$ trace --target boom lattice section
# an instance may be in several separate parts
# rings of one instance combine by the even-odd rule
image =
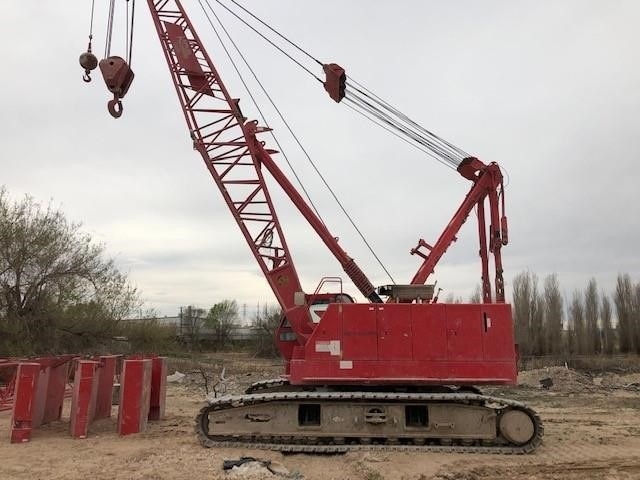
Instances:
[[[256,151],[256,133],[266,130],[256,126],[256,122],[247,122],[239,107],[239,100],[231,97],[197,35],[179,0],[147,0],[195,149],[199,151],[259,264],[284,310],[294,308],[293,293],[302,289],[266,185]]]

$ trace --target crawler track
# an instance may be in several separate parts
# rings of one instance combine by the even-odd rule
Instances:
[[[324,391],[268,391],[273,389],[286,387],[286,383],[270,381],[250,387],[251,393],[211,399],[200,411],[196,420],[196,428],[201,444],[205,447],[233,447],[240,446],[285,452],[336,453],[364,450],[453,452],[466,453],[522,454],[531,453],[541,444],[544,430],[541,420],[533,410],[520,402],[478,394],[461,392],[451,393],[364,392]],[[400,415],[383,415],[383,420],[370,421],[373,425],[367,424],[363,435],[363,421],[344,415],[347,421],[354,421],[357,427],[353,432],[345,434],[343,425],[337,425],[336,433],[332,433],[333,426],[319,427],[298,426],[300,413],[294,414],[301,405],[312,405],[318,408],[352,412],[354,408],[366,408],[375,405],[383,409],[404,408],[408,405],[428,409],[450,409],[454,412],[472,411],[470,424],[475,424],[479,418],[495,430],[490,438],[486,432],[486,424],[479,427],[477,439],[467,426],[464,435],[455,435],[454,421],[439,424],[425,419],[424,428],[405,428],[398,434],[389,434],[390,429],[398,429]],[[508,441],[500,430],[501,419],[506,412],[522,420],[532,432],[530,438],[518,443]],[[281,427],[274,417],[288,416],[286,428]],[[440,433],[436,430],[451,428],[452,434]],[[380,434],[373,433],[378,427]]]

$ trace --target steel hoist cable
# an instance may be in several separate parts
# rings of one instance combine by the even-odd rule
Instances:
[[[226,5],[219,0],[214,0],[240,21],[279,51],[306,72],[314,78],[321,83],[323,83],[322,79],[316,76],[310,69],[306,67],[300,62],[281,48],[250,24],[244,19]]]
[[[389,278],[394,284],[396,283],[393,277],[351,216],[347,211],[343,204],[320,171],[308,152],[292,129],[287,121],[246,59],[212,7],[209,0],[204,0],[211,11],[247,67],[275,110],[314,170],[330,193],[333,198],[372,255]],[[236,14],[218,0],[214,0],[219,4],[248,26],[275,47],[300,66],[303,66],[265,37]],[[315,212],[323,223],[322,219],[290,162],[286,156],[284,157],[302,188],[307,198]],[[229,57],[246,89],[249,90],[234,61]],[[268,125],[253,96],[250,92],[249,94],[268,127]],[[274,135],[274,139],[282,152],[282,149]],[[213,27],[210,17],[204,13]],[[307,72],[312,73],[307,68],[303,67]],[[224,50],[229,54],[225,46],[223,45]],[[319,78],[314,76],[317,80],[322,82]],[[221,42],[220,36],[216,33]]]
[[[222,39],[203,5],[201,0],[198,1],[207,19],[240,79],[244,87],[257,110],[263,123],[266,127],[270,128],[269,124],[258,103],[250,89],[227,47]],[[282,116],[264,87],[257,77],[257,76],[224,25],[207,0],[205,2],[221,27],[247,67],[251,72],[265,94],[278,113]],[[324,221],[308,193],[298,174],[289,160],[283,148],[277,138],[273,130],[269,130],[271,135],[279,149],[309,203],[320,220],[324,225]],[[286,122],[285,123],[300,146],[300,144]]]
[[[104,58],[108,58],[110,55],[112,39],[113,25],[113,20],[115,9],[115,0],[110,0],[109,4],[109,8],[107,22],[105,41],[105,49]]]
[[[323,63],[298,45],[280,33],[268,24],[255,15],[235,0],[230,1],[247,13],[252,17],[272,31],[302,53],[321,66],[323,66]]]
[[[407,140],[411,145],[419,144],[421,152],[427,150],[431,152],[430,156],[453,169],[456,169],[460,162],[469,155],[461,149],[426,129],[396,108],[372,92],[350,76],[345,93],[346,97],[351,99],[353,103],[349,107],[371,120],[371,116],[376,118],[380,121],[375,123],[379,126],[381,122],[388,126],[385,130],[395,130],[394,135]],[[320,60],[281,33],[235,0],[228,0],[233,4],[301,53],[319,65],[324,65]],[[214,0],[235,17],[317,80],[323,82],[305,66],[288,53],[220,0]]]

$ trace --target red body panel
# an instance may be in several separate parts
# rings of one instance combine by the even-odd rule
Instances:
[[[362,383],[375,384],[514,384],[517,376],[510,305],[504,304],[331,304],[305,346],[296,348],[296,353],[290,364],[290,381],[294,384]]]

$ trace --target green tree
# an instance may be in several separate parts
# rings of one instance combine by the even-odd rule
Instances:
[[[43,207],[28,196],[17,202],[11,201],[6,190],[0,187],[0,354],[25,354],[70,351],[84,348],[112,337],[117,331],[119,321],[128,316],[140,306],[137,292],[128,282],[125,275],[119,272],[111,259],[105,258],[104,246],[93,242],[90,236],[80,230],[81,224],[69,222],[62,211],[51,206]]]
[[[238,306],[236,301],[226,299],[215,304],[209,311],[206,318],[206,325],[214,330],[215,342],[217,347],[223,347],[228,345],[233,327],[234,323],[238,317]]]
[[[264,305],[262,312],[258,311],[253,321],[254,333],[255,355],[263,357],[277,357],[280,353],[276,345],[275,340],[276,331],[282,320],[282,311],[279,307]]]

